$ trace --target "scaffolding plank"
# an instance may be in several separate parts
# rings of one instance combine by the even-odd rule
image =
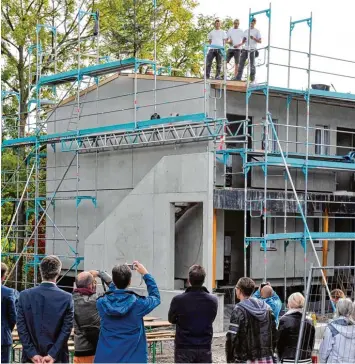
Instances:
[[[111,73],[118,72],[122,70],[128,69],[140,65],[149,64],[153,62],[149,60],[140,59],[132,57],[124,60],[114,61],[96,65],[86,67],[79,69],[74,69],[69,71],[47,76],[41,77],[38,83],[38,87],[45,86],[45,85],[50,86],[57,85],[69,82],[73,82],[85,76],[94,77],[100,76]]]
[[[333,99],[350,100],[354,100],[355,102],[355,94],[349,93],[345,93],[329,91],[313,89],[309,89],[309,94],[312,96],[316,96]],[[287,94],[296,95],[304,95],[308,94],[308,90],[302,90],[287,88],[277,87],[273,86],[269,86],[269,90],[272,92],[279,92]]]
[[[327,169],[350,170],[355,170],[355,163],[349,162],[342,162],[322,160],[316,160],[308,159],[308,168],[315,169]],[[286,158],[287,166],[293,168],[306,168],[306,162],[304,159],[292,158]],[[283,161],[281,157],[267,156],[267,166],[277,166],[284,167]],[[258,161],[256,162],[250,162],[245,165],[249,166],[262,166],[266,165],[264,161]]]

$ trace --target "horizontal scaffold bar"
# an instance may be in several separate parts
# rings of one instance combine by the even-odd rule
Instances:
[[[266,90],[267,89],[273,93],[278,93],[294,95],[298,95],[306,97],[308,94],[308,90],[302,90],[289,88],[285,88],[267,85],[266,83],[262,85],[257,85],[249,87],[248,91],[249,93]],[[321,90],[313,89],[309,89],[309,96],[316,96],[320,97],[333,99],[346,100],[355,101],[355,93],[345,93],[330,91]]]
[[[237,155],[235,154],[243,155],[248,153],[248,156],[257,157],[262,157],[266,154],[264,151],[259,149],[243,148],[229,148],[216,151],[217,154],[230,156],[231,155]],[[309,160],[321,160],[337,162],[342,162],[346,161],[348,163],[354,161],[350,154],[351,152],[345,155],[335,155],[313,154],[309,154]],[[304,153],[288,152],[288,156],[293,158],[302,159],[306,158],[306,154]],[[276,152],[269,152],[267,157],[279,157],[280,153]],[[229,135],[227,133],[226,139],[228,143]],[[244,137],[243,135],[240,137]]]
[[[351,162],[341,162],[322,160],[317,160],[309,159],[307,165],[308,163],[308,168],[315,169],[324,169],[345,170],[355,170],[355,163]],[[306,168],[306,160],[298,158],[286,158],[287,165],[291,168]],[[284,167],[283,161],[281,157],[268,156],[266,164],[269,166],[277,166]],[[246,166],[254,167],[255,166],[261,166],[261,167],[265,166],[265,161],[258,161],[254,162],[250,162],[246,163]]]
[[[141,65],[149,64],[153,64],[154,62],[150,60],[141,59],[135,58],[129,58],[124,60],[114,61],[82,68],[78,69],[74,69],[69,71],[47,76],[41,77],[36,87],[47,86],[51,86],[79,80],[85,76],[92,77],[96,77],[111,73],[117,72],[128,69],[137,67]]]
[[[45,144],[58,143],[65,139],[66,141],[79,139],[82,137],[99,135],[99,134],[103,135],[106,133],[111,133],[123,131],[128,131],[139,130],[159,125],[167,125],[182,122],[189,122],[193,123],[200,122],[210,122],[214,120],[206,118],[204,113],[194,113],[196,114],[191,114],[148,120],[139,121],[136,123],[133,122],[93,128],[83,129],[75,131],[71,131],[60,133],[56,133],[45,135],[27,137],[8,140],[4,140],[2,143],[2,148],[14,147],[24,145]]]
[[[309,241],[310,237],[302,232],[294,232],[292,233],[266,234],[264,237],[249,237],[245,238],[246,241],[251,242],[263,241],[284,240],[295,240],[300,241],[305,239]],[[322,241],[323,240],[355,240],[355,232],[331,232],[327,233],[323,232],[311,232],[311,236],[312,240]]]

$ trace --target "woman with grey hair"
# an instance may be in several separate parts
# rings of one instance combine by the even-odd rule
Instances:
[[[331,322],[326,328],[323,340],[320,346],[319,355],[321,363],[355,363],[355,326],[351,319],[351,317],[353,310],[353,304],[351,300],[347,298],[338,300],[336,307],[336,319]]]
[[[292,294],[288,299],[288,311],[281,317],[278,330],[277,350],[279,358],[282,363],[295,363],[297,345],[302,319],[302,312],[305,300],[303,295],[298,292]],[[315,335],[315,329],[312,323],[309,319],[306,318],[298,363],[312,363],[311,356],[314,345]]]

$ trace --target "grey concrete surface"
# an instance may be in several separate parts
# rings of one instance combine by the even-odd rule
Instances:
[[[97,197],[97,208],[88,200],[82,201],[77,212],[74,200],[56,201],[55,209],[50,208],[49,213],[65,236],[86,260],[85,266],[99,263],[105,266],[139,257],[145,258],[152,269],[161,270],[163,288],[174,289],[175,249],[171,243],[174,239],[172,202],[179,201],[202,202],[203,238],[202,262],[210,268],[212,255],[211,238],[206,235],[212,228],[212,180],[217,185],[223,185],[224,169],[220,163],[216,163],[215,174],[212,167],[204,168],[192,159],[211,150],[212,143],[196,142],[195,143],[85,154],[79,155],[79,180],[76,179],[76,160],[72,166],[59,191],[58,196],[88,195]],[[76,115],[73,102],[58,109],[55,120],[49,123],[48,132],[59,132],[78,127],[79,129],[130,122],[134,120],[132,93],[133,89],[133,78],[122,76],[99,88],[98,98],[111,98],[97,102],[96,90],[87,94],[81,107],[80,125],[75,124]],[[157,106],[157,112],[163,117],[175,113],[185,114],[203,111],[203,83],[189,84],[174,81],[158,81],[157,101],[165,104]],[[239,256],[233,259],[232,275],[235,279],[240,273],[239,265],[243,263],[243,215],[234,215],[235,221],[226,223],[226,215],[217,211],[217,279],[223,276],[223,264],[224,236],[227,232],[226,225],[233,236],[233,252]],[[311,126],[327,125],[333,129],[330,133],[330,154],[336,154],[336,127],[353,128],[355,109],[311,103]],[[306,109],[304,101],[292,101],[290,109],[290,125],[288,150],[304,153]],[[350,179],[349,174],[338,174],[338,179],[333,171],[317,171],[309,172],[308,189],[319,192],[334,191],[342,184],[340,178]],[[47,179],[61,179],[72,154],[61,152],[58,144],[56,154],[49,146],[47,163],[48,167]],[[304,277],[304,253],[299,243],[292,244],[287,253],[287,271],[289,277]],[[59,233],[48,226],[46,248],[48,253],[68,254],[71,250],[66,242],[51,239],[60,239]],[[227,113],[245,116],[245,93],[227,92]],[[263,96],[253,94],[250,100],[249,115],[255,124],[261,124],[265,115],[265,100]],[[144,107],[153,103],[153,92],[138,93],[137,120],[149,119],[154,110],[152,106]],[[268,253],[268,262],[270,277],[277,277],[283,269],[283,253],[282,242],[278,242],[277,251]],[[286,124],[286,100],[280,97],[271,97],[269,107],[273,117],[280,124]],[[257,277],[262,277],[263,255],[258,244],[251,244],[251,273]],[[284,189],[284,178],[280,169],[269,168],[268,187]],[[329,262],[344,263],[348,255],[334,248],[334,243],[330,241]],[[261,169],[253,169],[251,173],[251,187],[260,188],[265,184]],[[292,172],[297,189],[304,189],[304,173],[299,170]],[[262,127],[254,126],[254,149],[261,149]],[[152,90],[153,80],[138,80],[138,92]],[[233,173],[242,171],[240,157],[234,156],[231,164]],[[242,187],[245,181],[242,174],[232,177],[233,187]],[[286,127],[278,126],[282,146],[285,150]],[[251,227],[251,234],[260,235],[260,222],[255,221]],[[60,228],[65,225],[75,226],[78,211],[78,246],[73,227]],[[58,182],[49,181],[46,188],[49,192],[54,190]],[[289,218],[289,229],[301,229]],[[350,246],[346,242],[338,247],[349,252]],[[217,104],[217,116],[221,116],[221,99]],[[315,140],[315,131],[311,128],[309,140]],[[338,225],[330,228],[341,232],[343,227]],[[213,117],[213,99],[209,111]],[[69,268],[72,262],[66,261],[64,267]],[[201,240],[198,234],[190,240]],[[283,231],[277,222],[277,232]],[[307,265],[314,259],[309,255]],[[314,146],[310,146],[310,153],[314,153]],[[185,160],[183,164],[176,160]],[[206,180],[209,186],[206,190]]]

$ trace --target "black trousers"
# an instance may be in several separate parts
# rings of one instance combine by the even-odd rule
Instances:
[[[199,349],[195,348],[197,349],[175,349],[175,363],[212,363],[212,353],[211,349]]]
[[[1,345],[1,363],[9,363],[10,361],[10,354],[12,345]]]
[[[209,78],[210,76],[211,69],[212,63],[214,58],[216,58],[216,77],[219,77],[220,75],[221,69],[222,55],[219,49],[210,49],[207,55],[206,64],[206,78]]]
[[[235,64],[238,65],[239,63],[241,51],[240,49],[232,48],[230,49],[228,49],[226,62],[229,63],[232,57],[234,57]]]
[[[237,76],[237,80],[241,80],[245,64],[245,63],[248,58],[248,53],[249,51],[245,50],[242,50],[241,56],[239,64],[238,72]],[[255,50],[251,51],[250,52],[250,82],[255,80],[255,75],[256,71],[255,66]]]

